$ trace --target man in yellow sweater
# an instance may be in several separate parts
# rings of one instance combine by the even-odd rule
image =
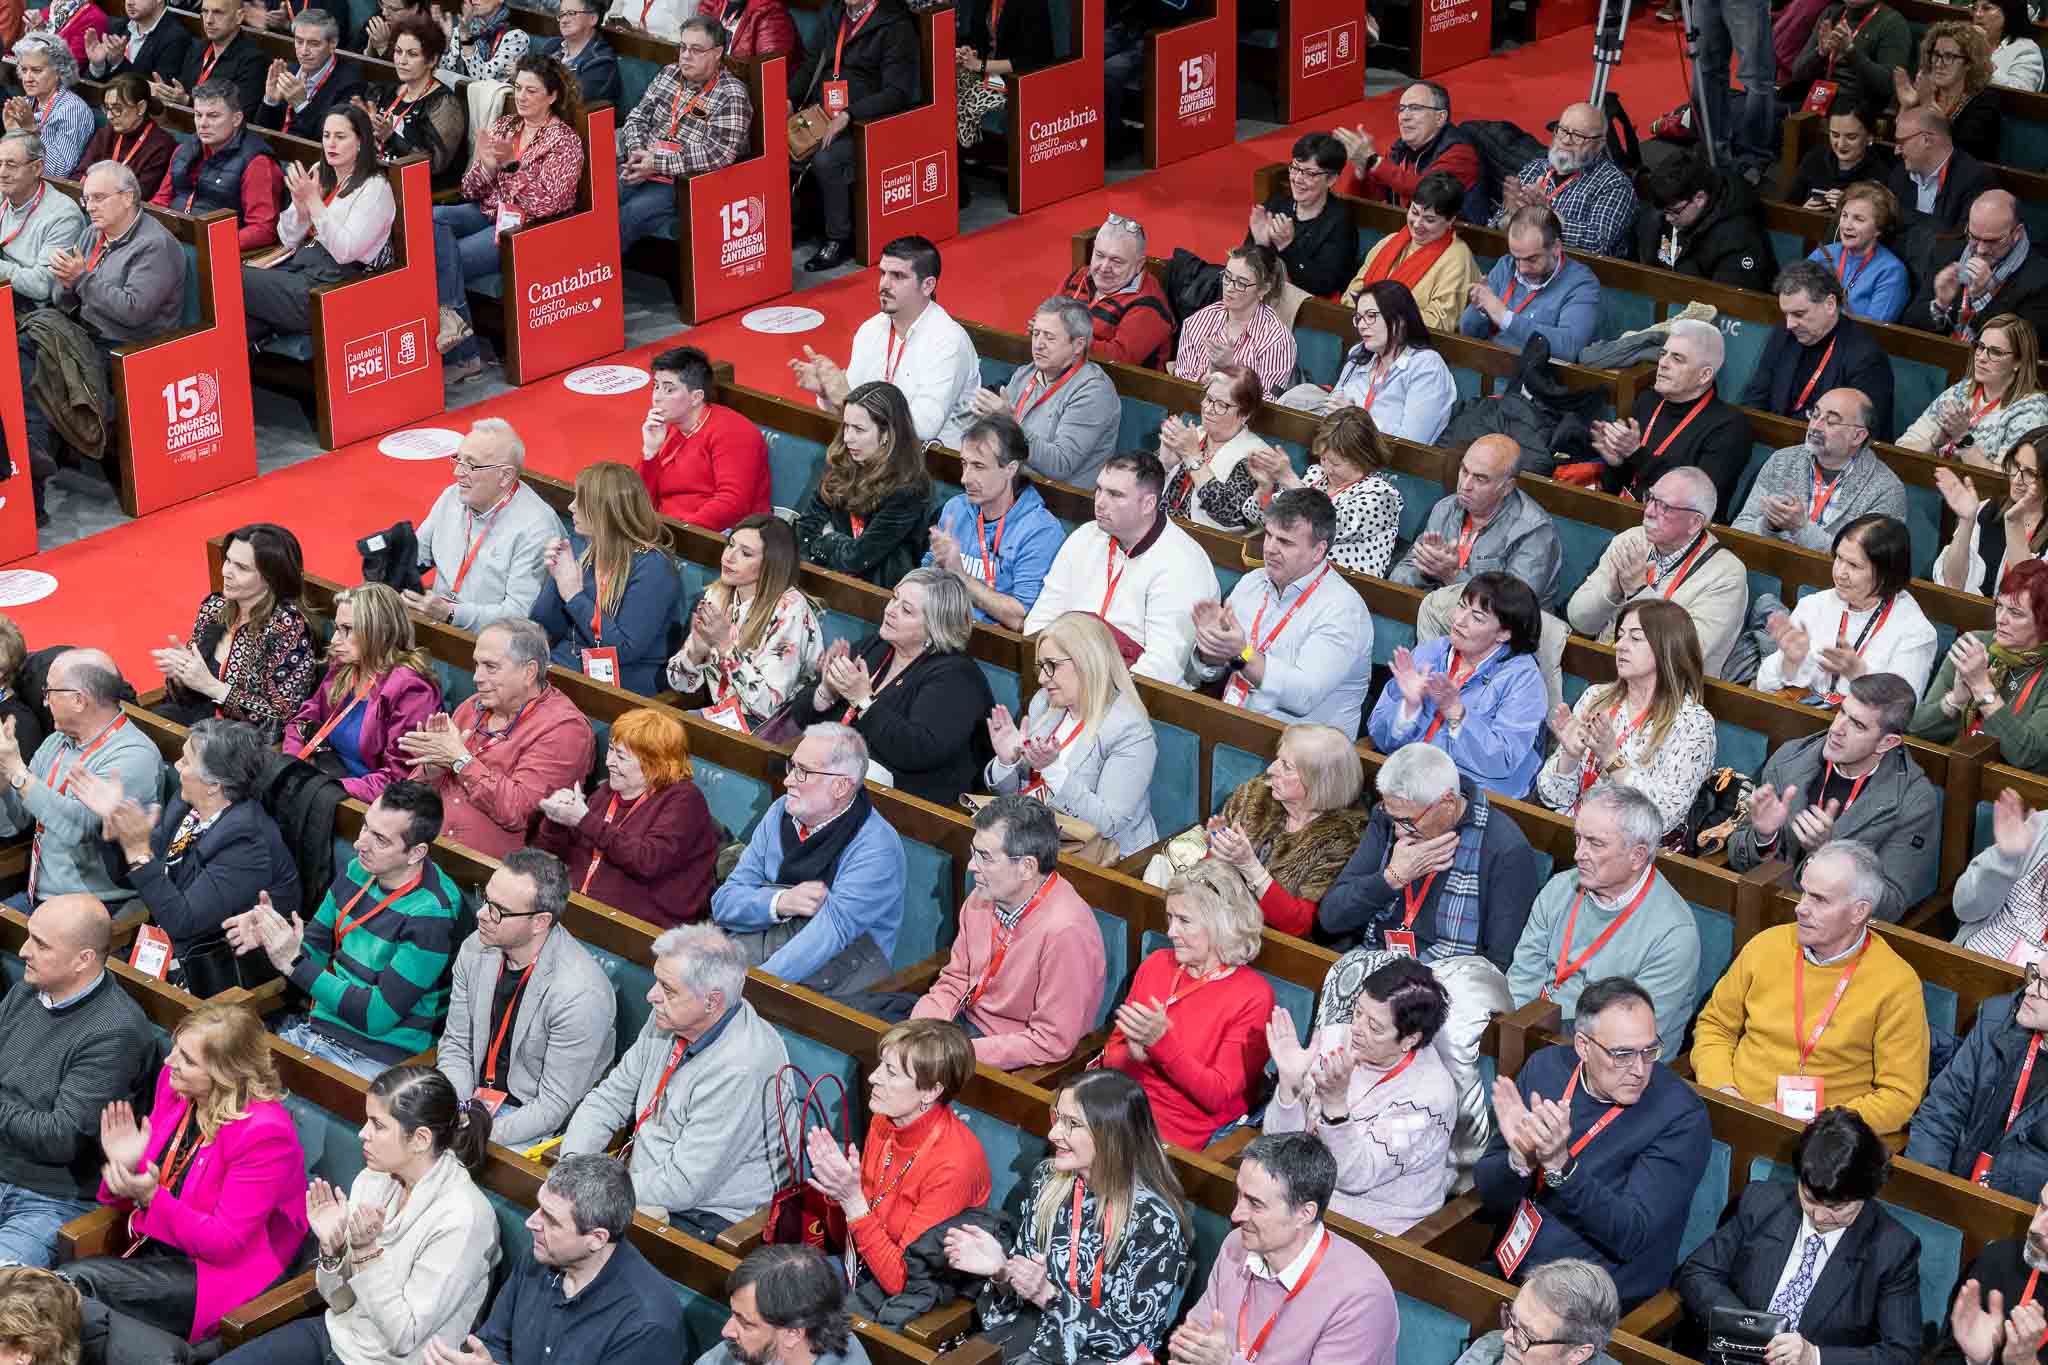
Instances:
[[[1767,929],[1753,937],[1718,984],[1696,1022],[1691,1058],[1697,1081],[1804,1120],[1830,1105],[1846,1105],[1883,1135],[1902,1130],[1915,1111],[1927,1085],[1929,1038],[1921,982],[1910,967],[1867,925],[1885,887],[1882,865],[1867,845],[1836,839],[1814,852],[1803,871],[1795,924]]]

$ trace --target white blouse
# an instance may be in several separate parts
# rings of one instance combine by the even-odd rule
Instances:
[[[377,268],[388,256],[397,207],[388,181],[381,173],[368,176],[355,190],[322,205],[309,223],[294,201],[288,201],[279,221],[279,242],[293,250],[303,245],[317,228],[318,239],[337,263]]]
[[[1688,698],[1663,739],[1652,748],[1653,725],[1647,720],[1622,740],[1617,764],[1602,776],[1638,789],[1655,803],[1667,832],[1680,826],[1714,767],[1717,745],[1713,718],[1697,698]],[[1535,790],[1544,804],[1567,815],[1575,813],[1581,793],[1586,757],[1574,763],[1558,745],[1538,774]],[[1589,686],[1574,708],[1575,719],[1589,717],[1610,689]],[[1618,728],[1629,723],[1630,717],[1617,713],[1613,722]]]
[[[1884,607],[1882,603],[1860,613],[1847,610],[1835,588],[1806,595],[1791,612],[1792,623],[1808,632],[1810,643],[1806,657],[1797,669],[1788,669],[1781,650],[1774,650],[1762,660],[1754,686],[1763,692],[1791,686],[1819,692],[1846,691],[1841,679],[1826,670],[1821,660],[1822,651],[1840,641],[1851,648]],[[1865,641],[1861,654],[1868,672],[1890,672],[1905,678],[1918,698],[1929,681],[1936,654],[1936,631],[1909,592],[1900,592],[1893,601],[1889,616]]]
[[[760,643],[748,653],[738,652],[737,637],[751,603],[742,604],[726,594],[727,619],[734,627],[734,644],[693,666],[687,659],[687,647],[670,658],[666,672],[671,686],[684,693],[707,687],[714,706],[736,693],[742,710],[757,720],[768,718],[816,672],[823,648],[821,623],[816,607],[800,589],[791,586],[782,596]],[[715,585],[709,591],[723,594],[724,590]]]
[[[1404,504],[1400,489],[1382,473],[1355,480],[1331,497],[1336,513],[1336,538],[1330,549],[1330,559],[1345,570],[1377,577],[1386,577],[1393,561]],[[1267,509],[1256,492],[1243,500],[1242,515],[1253,528],[1263,525]],[[1311,464],[1301,480],[1306,487],[1330,493],[1328,478],[1321,463]]]
[[[2044,84],[2044,59],[2039,45],[2032,38],[2012,37],[2004,40],[1991,54],[1993,72],[1990,83],[1998,86],[2033,92],[2042,91]]]

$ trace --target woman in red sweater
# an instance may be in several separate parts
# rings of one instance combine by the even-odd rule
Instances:
[[[951,1099],[975,1072],[975,1053],[966,1032],[950,1021],[915,1019],[891,1028],[877,1045],[878,1065],[869,1077],[871,1121],[865,1155],[852,1144],[841,1154],[829,1129],[813,1128],[806,1139],[812,1163],[811,1185],[842,1206],[848,1225],[850,1278],[857,1288],[861,1275],[872,1275],[886,1295],[902,1293],[906,1283],[905,1250],[930,1228],[988,1202],[992,1186],[987,1160],[978,1139],[950,1107]]]
[[[1103,1063],[1134,1078],[1147,1094],[1162,1138],[1198,1150],[1222,1128],[1246,1116],[1252,1088],[1262,1075],[1269,1055],[1264,1028],[1274,1006],[1274,992],[1264,976],[1246,966],[1259,954],[1262,926],[1260,911],[1236,870],[1212,858],[1173,879],[1166,891],[1167,934],[1173,946],[1151,954],[1139,965],[1124,1003],[1117,1008]]]
[[[576,891],[655,924],[669,928],[705,917],[714,883],[719,829],[691,775],[685,732],[679,722],[664,713],[643,707],[621,716],[610,728],[606,781],[586,796],[575,787],[565,787],[542,799],[535,843],[564,860]]]
[[[1267,923],[1284,933],[1306,937],[1312,927],[1319,902],[1359,846],[1370,814],[1357,805],[1363,784],[1363,767],[1352,741],[1332,726],[1296,723],[1283,732],[1275,758],[1266,773],[1238,787],[1210,823],[1209,852],[1236,868],[1256,897]]]

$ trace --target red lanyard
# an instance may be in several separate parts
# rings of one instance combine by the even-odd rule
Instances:
[[[1028,413],[1050,398],[1062,387],[1075,377],[1086,362],[1085,357],[1034,397],[1033,390],[1041,381],[1041,374],[1034,369],[1017,401],[1015,415],[1018,422],[1022,424]]]
[[[1792,406],[1794,412],[1803,413],[1807,407],[1811,395],[1821,375],[1825,370],[1832,357],[1838,337],[1831,337],[1828,345],[1814,371]]]
[[[667,140],[674,141],[683,118],[687,117],[696,107],[710,87],[710,82],[706,82],[690,99],[687,105],[684,105],[680,83],[672,105],[671,121],[668,129]]]
[[[523,706],[503,728],[494,732],[488,729],[484,720],[487,711],[479,704],[477,715],[477,723],[463,735],[465,743],[473,737],[482,735],[482,743],[475,753],[480,757],[507,737],[525,715],[540,699],[538,695]]]
[[[1714,399],[1714,390],[1710,385],[1685,416],[1652,452],[1653,458],[1662,457],[1677,438],[1700,414]],[[1648,424],[1648,431],[1653,431],[1657,421],[1665,407],[1665,403],[1661,398]],[[1645,441],[1647,445],[1647,430]]]
[[[990,933],[991,956],[986,968],[968,996],[968,1005],[976,1004],[995,977],[1024,922],[1041,904],[1049,893],[1057,873],[1047,875],[1038,889],[1021,909],[1014,927],[1005,932],[1000,932],[1000,919],[992,914]]]
[[[641,1111],[634,1125],[635,1134],[660,1108],[666,1088],[683,1059],[687,1042],[679,1036],[673,1044],[669,1058],[648,1105]]]
[[[226,44],[216,50],[209,45],[208,55],[202,64],[202,68],[198,78],[193,87],[195,89],[209,79],[219,60],[226,50]],[[232,34],[227,42],[229,46],[234,40]]]
[[[1206,985],[1226,978],[1234,973],[1235,967],[1227,968],[1211,975],[1191,978],[1184,992],[1181,988],[1181,979],[1184,973],[1182,968],[1176,966],[1175,974],[1169,988],[1168,997],[1159,1005],[1162,1011],[1191,996]]]
[[[1385,378],[1387,367],[1387,357],[1377,359],[1372,369],[1367,391],[1361,406],[1369,411],[1374,403],[1377,393]]]
[[[993,546],[988,542],[985,520],[978,509],[976,520],[977,538],[983,552],[982,559],[984,571],[984,579],[990,587],[994,587],[996,563],[1006,524],[1008,508],[998,519]]]
[[[1841,810],[1844,814],[1858,798],[1862,789],[1875,769],[1873,765],[1872,770],[1854,779],[1848,797],[1844,800]],[[1833,764],[1830,760],[1826,765],[1823,792],[1828,784],[1831,784],[1834,776]]]
[[[450,597],[459,593],[483,545],[495,523],[495,518],[511,500],[513,493],[508,493],[505,498],[484,515],[484,526],[482,532],[476,535],[460,565],[450,590]],[[475,512],[465,512],[465,533],[466,539],[474,528]]]
[[[595,578],[594,605],[590,626],[595,642],[601,644],[602,635],[601,626],[603,611],[603,605],[607,592],[608,585],[605,577],[600,573],[594,573]]]
[[[1379,1078],[1368,1089],[1367,1094],[1369,1095],[1380,1087],[1394,1080],[1413,1064],[1420,1049],[1416,1048],[1409,1051],[1402,1059]]]
[[[88,758],[108,741],[115,732],[127,724],[128,717],[124,714],[117,717],[88,745],[79,751],[75,759],[57,768],[57,781],[54,785],[55,792],[60,796],[68,794],[68,787],[71,776]]]
[[[1479,663],[1474,663],[1465,669],[1462,679],[1458,667],[1461,660],[1453,651],[1449,669],[1450,680],[1453,688],[1460,688],[1462,681],[1470,678],[1475,674]],[[1422,743],[1429,743],[1444,723],[1444,714],[1440,709],[1423,735]]]
[[[366,882],[337,914],[334,938],[334,957],[339,957],[347,936],[357,928],[374,918],[399,899],[417,889],[423,881],[425,871],[423,866],[408,882],[390,892],[369,911],[352,920],[347,916],[369,891],[374,881]]]
[[[1511,316],[1517,315],[1527,307],[1541,290],[1541,286],[1531,286],[1519,304],[1514,302],[1514,296],[1517,289],[1521,287],[1523,282],[1518,274],[1511,278],[1507,294],[1503,301]]]
[[[538,954],[523,970],[508,1003],[487,1055],[480,1082],[493,1087],[498,1075],[498,1061],[501,1047],[506,1036],[528,980],[537,966]],[[501,957],[500,978],[506,968]]]
[[[1072,718],[1072,726],[1065,738],[1056,740],[1058,749],[1061,753],[1074,742],[1083,726],[1083,718],[1075,714]],[[1031,786],[1043,784],[1042,772],[1033,768],[1030,782],[1027,786],[1027,794]],[[1054,736],[1057,738],[1057,729]]]
[[[1476,538],[1481,528],[1475,527],[1469,513],[1465,513],[1462,518],[1457,551],[1459,570],[1464,570],[1468,567],[1476,542]]]
[[[1841,1001],[1869,944],[1867,928],[1864,943],[1843,973],[1826,1007],[1809,1037],[1806,1032],[1804,989],[1806,953],[1795,944],[1794,994],[1795,998],[1795,1043],[1798,1049],[1799,1074],[1804,1075],[1808,1061]]]
[[[902,355],[907,349],[907,335],[899,337],[892,324],[889,329],[885,362],[885,381],[893,383]]]
[[[2040,1274],[2039,1269],[2031,1269],[2024,1291],[2019,1303],[2023,1305],[2032,1301],[2036,1284]],[[2048,1347],[2048,1332],[2044,1332],[2042,1341],[2039,1345]]]
[[[869,9],[850,29],[843,18],[839,31],[835,53],[833,79],[841,79],[844,47],[851,36],[856,35],[872,17],[878,7],[877,3],[870,5]]]
[[[2041,1047],[2042,1035],[2037,1033],[2031,1037],[2001,1134],[2009,1134],[2019,1112],[2024,1106],[2032,1073]],[[1973,1183],[1988,1186],[1990,1172],[1995,1160],[1992,1151],[1986,1150],[1979,1154],[1970,1176]],[[2030,1277],[2023,1303],[2031,1297],[2038,1273],[2038,1269]]]
[[[1542,992],[1547,999],[1591,959],[1623,926],[1644,901],[1657,880],[1657,873],[1653,869],[1646,874],[1642,887],[1614,921],[1598,935],[1592,944],[1575,959],[1567,962],[1578,908],[1587,893],[1582,889],[1575,893],[1568,915],[1557,960],[1553,982]]]
[[[1818,461],[1814,465],[1814,486],[1811,500],[1810,523],[1817,526],[1821,523],[1825,507],[1846,477],[1847,466],[1830,481],[1824,483]]]
[[[1579,172],[1575,171],[1557,179],[1553,170],[1546,169],[1537,187],[1544,196],[1546,204],[1553,204],[1558,195],[1577,178]]]
[[[1689,575],[1708,547],[1708,540],[1704,531],[1698,539],[1694,549],[1676,569],[1668,586],[1662,590],[1661,596],[1668,601]],[[1653,559],[1646,571],[1646,586],[1652,590],[1658,590],[1660,577]]]
[[[2011,704],[2012,711],[2017,714],[2022,710],[2044,671],[2048,671],[2048,665],[2036,670],[2029,678]],[[1982,715],[1980,714],[1972,720],[1967,732],[1972,735],[1979,733],[1982,727]]]
[[[1247,1364],[1257,1361],[1281,1313],[1311,1282],[1329,1250],[1332,1237],[1326,1227],[1322,1232],[1322,1238],[1304,1272],[1273,1312],[1255,1338],[1246,1341],[1251,1284],[1248,1280],[1244,1297],[1240,1303],[1237,1328],[1237,1352]]]
[[[1595,765],[1594,756],[1589,748],[1583,760],[1580,787],[1581,797],[1598,780],[1599,772]],[[1619,734],[1616,739],[1617,752],[1646,721],[1650,713],[1650,707],[1645,707]],[[1622,703],[1618,700],[1609,711],[1610,722],[1619,714]],[[1567,944],[1569,941],[1569,931],[1567,931]]]
[[[1293,616],[1313,595],[1330,570],[1330,564],[1326,559],[1322,570],[1276,623],[1275,629],[1260,642],[1259,631],[1267,604],[1262,600],[1248,637],[1255,651],[1262,655],[1268,653]]]
[[[592,881],[604,859],[603,849],[595,846],[584,877],[578,888],[578,894],[587,894]],[[607,828],[611,826],[620,802],[619,794],[614,790],[609,801],[603,823]],[[625,816],[619,821],[620,827],[646,803],[647,794],[643,794],[628,809]]]
[[[1858,658],[1862,657],[1869,642],[1883,626],[1897,600],[1896,596],[1887,600],[1882,610],[1870,620],[1860,633],[1852,650]],[[1841,614],[1838,624],[1837,648],[1844,646],[1847,638],[1846,630],[1849,611],[1845,608]]]
[[[1874,243],[1863,252],[1854,274],[1845,273],[1850,253],[1846,245],[1842,245],[1835,263],[1835,270],[1839,280],[1846,289],[1852,287],[1861,274],[1865,272],[1874,258],[1876,244]]]
[[[1112,599],[1123,575],[1128,566],[1130,556],[1126,555],[1123,566],[1117,566],[1116,561],[1120,548],[1115,537],[1111,536],[1109,540],[1108,554],[1105,567],[1106,584],[1105,591],[1097,614],[1106,619]]]
[[[1081,1219],[1085,1182],[1077,1177],[1075,1181],[1070,1224],[1070,1254],[1067,1280],[1070,1292],[1078,1293],[1078,1259],[1081,1236]],[[1103,1251],[1099,1250],[1094,1265],[1091,1299],[1092,1307],[1101,1307],[1101,1284],[1103,1268]],[[1110,1239],[1110,1230],[1105,1209],[1102,1241],[1105,1250]]]
[[[117,135],[112,151],[112,159],[128,165],[147,143],[148,139],[147,131],[138,133],[134,147],[123,153],[123,139]]]
[[[1567,1160],[1576,1158],[1590,1142],[1624,1112],[1624,1106],[1617,1104],[1610,1107],[1605,1114],[1568,1148]],[[1583,1067],[1582,1062],[1575,1069],[1560,1099],[1569,1116],[1570,1103],[1579,1082]],[[1540,1167],[1536,1173],[1536,1182],[1539,1192],[1545,1182],[1545,1174]]]
[[[2003,405],[2003,399],[1991,400],[1979,384],[1974,390],[1971,400],[1971,410],[1970,419],[1972,428],[1986,414],[1997,409]]]
[[[310,104],[320,89],[332,75],[336,65],[336,59],[331,56],[328,62],[319,74],[317,79],[308,84],[305,91],[303,104]],[[283,121],[283,132],[290,133],[296,109],[287,109]]]
[[[102,233],[86,265],[86,272],[90,273],[97,265],[109,244],[106,236]]]
[[[195,1136],[201,1138],[187,1147],[183,1146],[191,1128],[194,1109],[188,1104],[162,1156],[162,1173],[158,1186],[160,1190],[175,1193],[179,1181],[203,1144],[203,1132]],[[147,1235],[137,1230],[136,1222],[144,1211],[138,1208],[130,1211],[129,1226],[133,1242],[122,1255],[122,1260],[132,1256],[147,1241]]]
[[[1419,890],[1411,883],[1403,888],[1405,913],[1402,927],[1403,931],[1410,931],[1438,874],[1432,871],[1424,880]]]
[[[47,182],[39,182],[37,190],[30,203],[23,212],[19,224],[3,238],[0,238],[0,248],[4,248],[17,238],[25,228],[42,201],[47,188]]]

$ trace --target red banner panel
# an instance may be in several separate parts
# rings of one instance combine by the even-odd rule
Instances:
[[[586,153],[576,212],[514,231],[500,239],[503,285],[508,306],[505,366],[508,380],[519,386],[624,349],[615,112],[608,104],[589,109],[584,134]]]
[[[1419,0],[1410,8],[1413,15],[1413,43],[1419,76],[1427,78],[1487,56],[1491,49],[1492,0]]]
[[[1594,8],[1592,0],[1539,0],[1533,16],[1533,37],[1539,40],[1560,34],[1594,21]]]
[[[1010,80],[1008,105],[1009,143],[1009,208],[1018,215],[1048,204],[1102,187],[1105,182],[1103,106],[1104,76],[1104,0],[1077,0],[1073,11],[1078,22],[1071,59]]]
[[[166,338],[116,349],[113,369],[118,455],[128,470],[121,496],[125,512],[137,517],[253,477],[257,473],[246,326],[236,216],[223,209],[200,222],[196,255],[201,325]]]
[[[1146,165],[1154,169],[1230,144],[1235,141],[1237,40],[1235,0],[1216,0],[1216,15],[1146,35],[1144,148]]]
[[[688,233],[682,294],[685,321],[695,323],[761,303],[789,292],[793,288],[787,125],[789,115],[785,58],[779,55],[763,60],[757,68],[754,129],[750,131],[750,154],[725,169],[684,179],[682,189]]]
[[[32,480],[29,466],[19,355],[16,349],[0,347],[6,354],[0,356],[0,429],[4,429],[7,449],[13,453],[14,473],[0,482],[0,563],[10,562],[36,553],[37,547]],[[14,309],[11,286],[0,282],[0,328],[11,334],[14,330]]]
[[[376,275],[314,291],[312,303],[319,410],[322,416],[324,443],[331,449],[405,426],[441,411],[445,405],[441,357],[433,343],[437,324],[429,161],[417,156],[387,172],[395,181],[400,214],[393,245],[401,263]]]
[[[933,98],[927,105],[853,127],[858,172],[855,210],[856,256],[862,263],[874,264],[883,245],[901,235],[920,234],[937,244],[958,235],[957,158],[958,151],[955,12],[947,8],[916,16],[922,41],[922,66]]]
[[[1282,83],[1283,121],[1292,122],[1313,117],[1364,97],[1364,46],[1363,7],[1354,0],[1282,0],[1285,16],[1280,57],[1285,66],[1286,80]]]

